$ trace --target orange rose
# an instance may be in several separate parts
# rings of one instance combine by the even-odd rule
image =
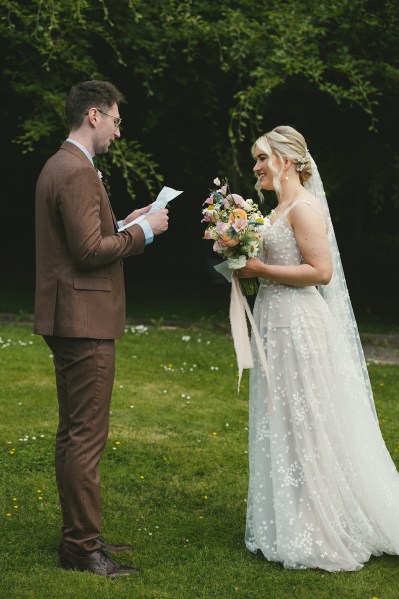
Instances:
[[[220,241],[221,245],[228,247],[232,247],[238,244],[239,242],[239,238],[237,237],[231,238],[229,235],[225,234],[221,237]]]

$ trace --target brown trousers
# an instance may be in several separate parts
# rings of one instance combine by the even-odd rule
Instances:
[[[55,461],[56,479],[63,518],[62,533],[62,540],[74,545],[77,551],[86,552],[94,551],[101,546],[97,540],[101,530],[100,479],[98,465],[108,437],[110,404],[115,370],[115,349],[114,340],[103,340],[49,336],[43,337],[53,353],[59,406],[59,422],[56,437]]]

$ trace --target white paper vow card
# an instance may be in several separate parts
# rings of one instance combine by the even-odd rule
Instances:
[[[119,228],[118,233],[133,225],[138,223],[142,220],[149,214],[157,211],[162,208],[165,208],[168,203],[183,192],[166,186],[164,186],[159,193],[156,199],[153,203],[151,208],[148,213],[142,215],[136,219],[129,223]]]

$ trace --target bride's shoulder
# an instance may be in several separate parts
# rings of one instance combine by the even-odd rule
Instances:
[[[307,189],[303,189],[301,193],[300,200],[302,200],[302,203],[305,204],[309,205],[315,208],[321,209],[321,203],[319,199],[312,193],[308,190]]]
[[[325,225],[327,225],[327,221],[324,209],[319,199],[306,189],[303,190],[298,198],[293,204],[290,216],[290,221],[292,218],[292,226],[298,220],[302,221],[317,215],[323,219]]]
[[[291,204],[287,212],[290,212],[292,217],[296,214],[300,214],[304,213],[309,212],[309,207],[319,210],[321,209],[321,204],[318,198],[306,189],[302,189],[300,193],[297,197]]]

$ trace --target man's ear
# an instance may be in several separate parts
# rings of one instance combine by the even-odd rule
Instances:
[[[93,127],[96,127],[97,126],[98,118],[98,112],[97,108],[93,107],[89,109],[87,114],[89,122]]]

